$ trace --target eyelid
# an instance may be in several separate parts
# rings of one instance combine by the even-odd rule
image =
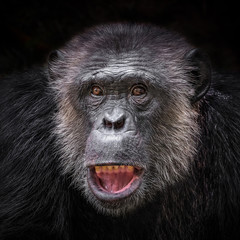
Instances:
[[[99,97],[104,95],[104,89],[98,84],[92,84],[90,88],[90,94],[96,97]],[[100,89],[101,93],[98,95],[93,93],[93,88],[96,87]]]
[[[139,84],[135,84],[131,87],[130,91],[131,95],[136,96],[138,95],[134,95],[133,92],[134,89],[139,87],[140,88],[144,89],[145,92],[144,93],[139,95],[140,96],[147,94],[147,86],[143,85],[145,84],[140,83]]]

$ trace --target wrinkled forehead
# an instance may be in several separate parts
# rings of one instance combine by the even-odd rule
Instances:
[[[101,55],[93,54],[86,60],[82,66],[80,62],[81,71],[80,72],[81,81],[83,82],[91,80],[94,81],[122,81],[126,80],[131,81],[131,80],[143,82],[155,81],[160,78],[163,78],[164,74],[164,66],[163,68],[164,63],[160,61],[153,61],[153,59],[149,59],[136,53],[123,53],[125,54],[111,55]]]
[[[79,79],[82,84],[94,83],[107,84],[112,86],[122,84],[131,84],[142,83],[148,85],[154,84],[156,85],[164,80],[164,75],[160,72],[155,69],[152,69],[146,65],[146,66],[136,63],[130,62],[113,61],[115,62],[108,62],[102,66],[98,66],[93,64],[91,68],[83,68],[79,75]]]

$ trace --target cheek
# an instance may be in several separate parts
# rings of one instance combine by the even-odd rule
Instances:
[[[182,104],[175,104],[167,103],[169,104],[159,111],[155,111],[151,118],[148,122],[144,122],[143,127],[145,130],[146,141],[147,151],[150,155],[151,163],[153,167],[153,171],[157,172],[156,176],[157,181],[164,185],[169,184],[173,184],[180,179],[184,178],[188,175],[197,151],[196,147],[197,147],[199,132],[199,128],[196,120],[198,115],[198,113],[192,110],[189,106]]]
[[[89,129],[88,124],[88,120],[85,116],[84,112],[79,111],[79,108],[77,112],[76,110],[68,99],[64,99],[64,101],[60,102],[59,106],[59,110],[55,116],[56,128],[55,132],[57,139],[57,147],[60,148],[61,156],[61,161],[63,168],[64,172],[72,173],[80,166],[75,166],[82,162],[83,156],[85,150],[87,137]]]

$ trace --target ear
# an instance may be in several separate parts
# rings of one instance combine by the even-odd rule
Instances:
[[[207,92],[210,86],[211,80],[211,67],[210,62],[207,56],[197,49],[193,49],[188,53],[186,55],[186,59],[191,67],[190,76],[190,81],[195,89],[195,93],[191,100],[192,104],[200,100]]]
[[[57,50],[53,50],[55,51],[51,51],[48,56],[48,69],[49,75],[51,79],[55,79],[56,75],[55,70],[54,72],[55,68],[55,62],[60,59],[63,58],[63,54],[59,51]]]

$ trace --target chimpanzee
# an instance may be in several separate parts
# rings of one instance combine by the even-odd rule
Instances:
[[[208,57],[178,34],[159,27],[146,24],[119,24],[115,23],[94,27],[75,37],[59,50],[51,53],[47,64],[18,74],[14,74],[0,79],[0,240],[7,240],[44,240],[105,239],[109,240],[212,239],[240,239],[240,78],[236,75],[224,75],[212,71]]]

